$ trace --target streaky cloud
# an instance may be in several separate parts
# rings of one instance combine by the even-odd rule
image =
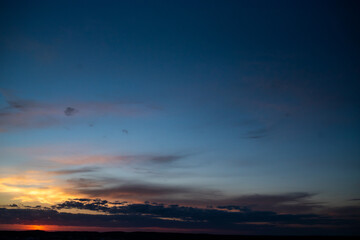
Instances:
[[[189,194],[194,194],[197,192],[195,189],[191,189],[183,187],[175,187],[158,185],[152,184],[130,183],[124,183],[126,184],[119,185],[112,187],[107,187],[109,188],[104,187],[95,189],[94,188],[88,189],[80,189],[80,193],[88,195],[94,197],[110,197],[117,198],[121,197],[138,196],[136,197],[145,196],[162,196],[166,195]]]
[[[178,160],[187,156],[182,155],[160,155],[158,156],[150,156],[149,158],[151,162],[159,163],[161,164],[166,163],[170,163]]]
[[[79,121],[88,122],[83,118],[92,117],[105,114],[119,117],[120,116],[138,116],[156,111],[145,104],[138,102],[120,101],[98,102],[73,102],[71,107],[63,107],[69,104],[63,103],[53,103],[36,101],[18,98],[7,91],[0,89],[0,92],[3,96],[8,106],[4,107],[0,109],[0,132],[6,132],[20,129],[41,128],[59,125],[65,125],[70,120],[63,117],[69,117],[79,113],[81,108],[81,117]]]
[[[130,165],[128,164],[149,163],[153,163],[166,165],[180,160],[185,158],[189,156],[189,154],[168,154],[170,155],[162,154],[145,154],[123,155],[109,155],[103,154],[105,155],[77,155],[64,157],[60,156],[52,156],[49,160],[60,163],[64,164],[75,165],[98,164],[118,165],[125,164]]]
[[[66,175],[70,174],[85,173],[94,172],[98,170],[98,168],[94,167],[83,167],[85,168],[75,169],[66,169],[53,171],[49,171],[50,174],[59,175]]]
[[[202,198],[210,198],[217,197],[222,194],[220,191],[204,189],[199,190],[197,187],[177,186],[144,182],[132,180],[124,180],[116,178],[73,178],[66,181],[71,184],[71,189],[79,194],[91,197],[108,198],[116,199],[117,198],[136,199],[140,200],[146,198],[152,199],[159,198],[181,198],[194,199],[199,197]]]

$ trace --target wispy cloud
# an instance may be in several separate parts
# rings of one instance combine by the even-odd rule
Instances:
[[[268,132],[268,129],[266,128],[258,128],[260,129],[252,130],[248,131],[246,135],[247,138],[253,138],[251,139],[261,138],[265,137]]]
[[[178,186],[162,184],[158,184],[138,181],[114,178],[73,178],[66,181],[71,184],[71,188],[74,193],[76,192],[84,196],[117,199],[130,199],[138,201],[142,201],[145,199],[156,199],[160,198],[167,199],[185,199],[208,198],[212,198],[217,196],[221,193],[219,191],[202,189],[194,187]]]
[[[206,198],[205,196],[202,198],[184,199],[158,198],[152,201],[165,202],[171,204],[181,203],[187,205],[206,206],[210,206],[222,209],[235,210],[244,210],[248,208],[259,211],[275,211],[281,213],[309,213],[323,210],[326,206],[326,202],[318,202],[313,200],[313,197],[317,194],[305,192],[289,192],[291,193],[273,194],[265,194],[239,195],[231,197],[225,194],[215,194]]]
[[[190,189],[182,187],[166,186],[151,184],[129,183],[124,184],[120,185],[114,187],[104,188],[103,187],[95,189],[80,189],[79,192],[92,197],[107,197],[118,198],[131,197],[129,198],[139,197],[140,199],[144,197],[151,197],[155,196],[157,197],[166,195],[167,196],[172,195],[176,195],[193,194],[197,192],[195,189]]]
[[[262,194],[244,195],[226,199],[220,201],[231,203],[229,207],[240,206],[245,206],[250,207],[254,209],[261,210],[273,210],[284,213],[295,212],[297,213],[302,212],[311,212],[317,209],[321,209],[324,203],[315,202],[311,199],[317,194],[305,192],[293,192],[295,193],[273,194]],[[227,206],[221,206],[226,207]]]
[[[70,184],[72,190],[78,191],[78,189],[85,189],[89,188],[93,189],[102,188],[108,184],[114,182],[118,180],[119,179],[111,178],[100,178],[102,179],[96,178],[98,179],[90,178],[70,178],[72,179],[67,179],[66,182]]]
[[[0,109],[0,132],[8,131],[27,128],[40,128],[69,123],[70,119],[66,117],[78,117],[75,119],[83,119],[84,124],[88,124],[88,118],[108,115],[113,116],[119,116],[126,117],[143,115],[154,111],[153,108],[143,103],[135,102],[118,101],[108,102],[84,102],[62,103],[46,103],[37,101],[22,99],[17,97],[2,89],[0,93],[1,93],[5,99],[7,106]]]
[[[63,164],[74,165],[100,164],[118,165],[125,164],[148,163],[164,164],[169,164],[180,160],[190,156],[185,154],[172,154],[168,155],[156,154],[146,154],[124,155],[103,155],[78,155],[58,156],[44,157],[48,160]]]
[[[151,162],[160,163],[170,163],[174,162],[178,160],[187,157],[184,155],[157,155],[153,156],[148,156],[148,157]]]
[[[83,167],[85,168],[73,169],[66,169],[51,171],[49,171],[50,174],[59,175],[66,175],[70,174],[85,173],[94,172],[98,170],[98,168],[92,167]]]

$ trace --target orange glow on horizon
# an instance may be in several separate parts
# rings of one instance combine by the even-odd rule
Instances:
[[[14,224],[0,224],[0,230],[1,230],[21,231],[38,230],[45,231],[57,231],[57,226],[55,225],[32,225]]]
[[[149,232],[165,232],[188,233],[218,233],[218,231],[211,229],[195,229],[173,228],[151,227],[142,227],[138,228],[134,227],[129,227],[125,228],[119,227],[110,227],[88,226],[73,226],[51,225],[34,225],[12,224],[0,224],[0,230],[13,231],[26,231],[39,230],[51,232],[62,231],[78,231],[101,232],[114,232],[118,231],[123,232],[134,232],[138,231]]]
[[[25,225],[27,228],[27,230],[39,230],[46,231],[49,229],[45,226],[47,225]]]

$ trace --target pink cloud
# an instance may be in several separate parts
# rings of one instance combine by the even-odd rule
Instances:
[[[61,103],[54,103],[52,104],[26,100],[18,99],[14,97],[2,90],[1,93],[5,98],[8,106],[4,107],[0,110],[0,132],[4,132],[18,129],[31,128],[41,128],[72,123],[72,124],[86,121],[90,118],[110,116],[113,117],[133,117],[142,116],[150,113],[155,109],[153,108],[141,103],[131,102],[85,102]]]

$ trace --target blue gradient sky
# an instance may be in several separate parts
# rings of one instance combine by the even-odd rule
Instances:
[[[244,196],[264,196],[264,203],[248,204],[259,210],[303,213],[299,211],[276,207],[280,205],[322,205],[303,211],[317,213],[324,209],[359,206],[357,201],[360,197],[360,161],[359,28],[358,3],[350,1],[96,1],[2,1],[0,19],[0,143],[1,161],[0,204],[53,205],[72,197],[98,198],[136,202],[152,201],[202,207],[218,203],[236,204],[235,200]],[[309,194],[293,201],[268,204],[265,196],[287,196],[294,193]],[[54,189],[62,194],[52,197],[43,189]],[[183,189],[175,193],[164,189]],[[63,111],[71,107],[69,116]],[[103,189],[113,189],[111,194]]]

